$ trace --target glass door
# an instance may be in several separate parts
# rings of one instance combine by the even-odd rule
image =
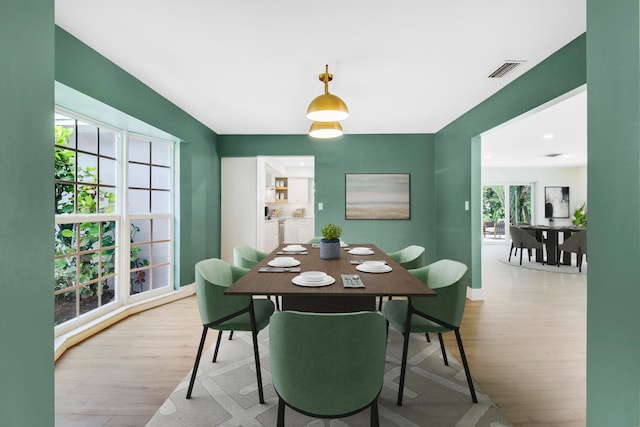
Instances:
[[[505,207],[505,185],[490,185],[482,187],[482,196],[483,216],[482,227],[483,241],[488,242],[494,241],[503,242],[506,240],[506,229],[505,225],[507,222]]]
[[[531,224],[533,219],[532,214],[533,208],[532,204],[533,196],[532,184],[496,184],[482,186],[482,203],[483,211],[482,230],[484,242],[505,242],[509,241],[509,225],[515,225],[524,223]]]

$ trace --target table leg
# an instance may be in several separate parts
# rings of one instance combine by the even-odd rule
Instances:
[[[547,264],[554,265],[557,263],[558,255],[558,232],[554,230],[547,230],[547,239],[546,243],[547,253]]]

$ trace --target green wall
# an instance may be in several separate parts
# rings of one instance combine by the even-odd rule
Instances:
[[[586,83],[586,38],[583,34],[498,92],[439,131],[435,136],[435,163],[436,167],[435,184],[438,191],[436,195],[436,238],[438,246],[438,258],[449,258],[459,260],[471,266],[472,287],[481,288],[481,220],[480,150],[478,146],[480,134],[581,86]],[[464,200],[471,200],[471,211],[464,211]]]
[[[0,282],[2,293],[0,300],[0,381],[2,392],[0,400],[0,425],[12,427],[54,426],[53,324],[53,200],[53,167],[52,156],[54,47],[53,42],[54,1],[44,0],[4,0],[0,9],[0,51],[3,55],[0,71],[0,143],[2,150],[0,157]]]
[[[176,236],[180,248],[176,252],[176,263],[180,285],[191,284],[194,279],[193,265],[199,260],[220,255],[219,158],[216,148],[216,134],[132,76],[59,27],[55,29],[55,80],[114,108],[179,138],[179,192],[179,208],[177,213]],[[85,115],[91,116],[91,112],[81,111]]]
[[[638,265],[640,254],[640,12],[638,1],[587,0],[587,23],[588,127],[589,264],[587,310],[587,426],[640,426],[640,284]]]
[[[343,239],[348,242],[373,242],[384,251],[394,251],[411,244],[423,245],[427,250],[427,259],[434,259],[436,251],[434,229],[435,224],[433,146],[433,135],[345,135],[333,140],[317,140],[305,135],[271,135],[267,136],[247,135],[219,136],[219,148],[221,157],[240,157],[264,155],[315,155],[315,232],[318,236],[320,227],[328,222],[343,225]],[[411,173],[411,220],[345,220],[345,173]],[[317,210],[318,201],[325,205],[322,211]]]

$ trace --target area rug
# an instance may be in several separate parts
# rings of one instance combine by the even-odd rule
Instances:
[[[476,385],[478,404],[472,403],[464,371],[461,364],[448,353],[449,366],[444,365],[437,338],[430,343],[421,334],[411,334],[403,406],[396,405],[402,348],[402,335],[390,329],[384,383],[378,402],[381,426],[399,426],[406,427],[423,426],[446,427],[450,426],[507,427],[512,425],[501,413],[488,396]],[[268,328],[259,333],[259,341],[264,388],[265,404],[259,404],[251,339],[250,333],[236,332],[230,342],[225,334],[223,338],[217,362],[211,363],[213,349],[209,349],[202,357],[191,399],[185,398],[190,378],[190,372],[183,380],[148,423],[150,427],[201,426],[276,426],[278,399],[271,382],[269,358],[268,332]],[[317,419],[302,415],[287,407],[285,414],[286,425],[315,427],[324,426],[369,426],[369,410],[344,418],[332,420]]]
[[[509,253],[507,251],[504,256],[498,259],[502,263],[515,267],[557,273],[581,275],[587,275],[588,266],[586,261],[583,261],[582,267],[582,271],[580,272],[576,264],[575,256],[573,257],[571,265],[560,264],[560,266],[544,264],[536,262],[533,256],[531,261],[529,261],[526,252],[523,256],[522,265],[520,265],[519,256],[512,255],[510,262],[508,259]]]

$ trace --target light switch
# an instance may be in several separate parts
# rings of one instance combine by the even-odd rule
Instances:
[[[465,201],[465,210],[468,211],[469,209],[469,201]]]
[[[321,210],[319,211],[323,210],[323,204],[324,203],[320,202],[318,204],[318,210]]]

